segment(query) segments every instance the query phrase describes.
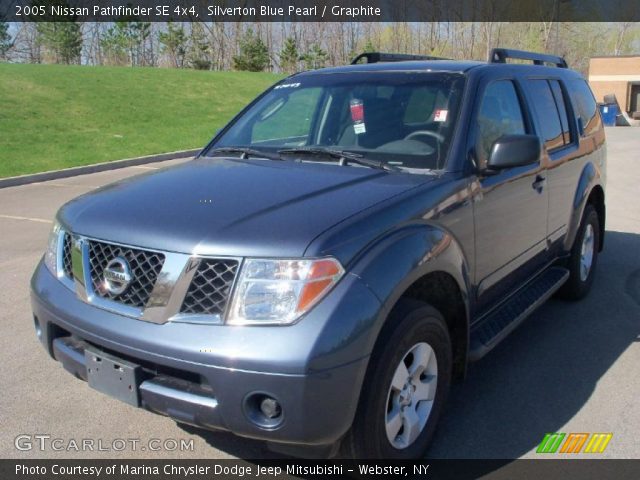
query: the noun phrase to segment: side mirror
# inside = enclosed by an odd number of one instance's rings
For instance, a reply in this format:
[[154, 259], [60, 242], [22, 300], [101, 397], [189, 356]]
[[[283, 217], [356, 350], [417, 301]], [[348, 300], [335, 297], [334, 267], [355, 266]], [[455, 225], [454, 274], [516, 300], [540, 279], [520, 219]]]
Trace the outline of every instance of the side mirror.
[[539, 161], [542, 151], [542, 146], [539, 137], [532, 135], [504, 135], [498, 139], [493, 143], [487, 164], [487, 168], [491, 170], [498, 170], [521, 166], [529, 165]]

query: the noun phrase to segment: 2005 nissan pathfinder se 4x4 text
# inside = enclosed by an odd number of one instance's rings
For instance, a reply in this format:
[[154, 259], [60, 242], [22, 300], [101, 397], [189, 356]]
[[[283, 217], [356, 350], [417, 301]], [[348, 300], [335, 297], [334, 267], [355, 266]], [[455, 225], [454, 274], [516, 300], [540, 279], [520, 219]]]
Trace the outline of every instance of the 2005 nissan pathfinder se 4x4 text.
[[[495, 48], [487, 64], [374, 53], [360, 55], [366, 62], [296, 74], [277, 83], [240, 112], [192, 161], [106, 186], [69, 202], [59, 210], [47, 250], [31, 281], [36, 333], [49, 354], [73, 374], [101, 392], [184, 423], [264, 440], [274, 449], [363, 458], [414, 458], [424, 454], [443, 410], [451, 382], [465, 376], [466, 364], [483, 356], [553, 294], [577, 300], [589, 292], [603, 243], [605, 216], [605, 135], [594, 98], [585, 80], [559, 57]], [[528, 64], [508, 62], [512, 57], [533, 62]]]

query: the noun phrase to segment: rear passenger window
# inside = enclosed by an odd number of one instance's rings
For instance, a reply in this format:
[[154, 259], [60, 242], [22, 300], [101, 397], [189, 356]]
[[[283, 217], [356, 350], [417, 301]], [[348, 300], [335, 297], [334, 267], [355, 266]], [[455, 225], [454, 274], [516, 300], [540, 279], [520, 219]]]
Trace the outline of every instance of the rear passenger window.
[[526, 133], [524, 121], [519, 99], [513, 82], [506, 80], [492, 82], [485, 91], [476, 122], [477, 122], [476, 154], [478, 166], [482, 166], [486, 164], [493, 143], [499, 138], [505, 135], [522, 134]]
[[564, 93], [558, 80], [550, 80], [549, 83], [550, 84], [556, 105], [560, 118], [563, 134], [564, 144], [566, 145], [571, 143], [571, 135], [566, 105], [567, 105], [565, 98]]
[[529, 80], [527, 84], [533, 100], [533, 104], [538, 120], [541, 129], [540, 133], [547, 149], [549, 152], [565, 145], [563, 133], [563, 128], [554, 97], [548, 80]]
[[568, 82], [570, 94], [576, 113], [581, 119], [584, 131], [583, 135], [589, 135], [594, 133], [600, 129], [601, 121], [597, 109], [596, 101], [586, 81], [582, 79], [576, 79]]

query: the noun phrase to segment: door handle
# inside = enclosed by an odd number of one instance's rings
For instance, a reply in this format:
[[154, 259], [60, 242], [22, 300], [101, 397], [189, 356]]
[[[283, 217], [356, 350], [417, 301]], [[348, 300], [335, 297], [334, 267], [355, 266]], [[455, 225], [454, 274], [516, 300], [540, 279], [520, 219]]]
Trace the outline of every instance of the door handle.
[[545, 177], [541, 175], [537, 175], [535, 180], [532, 184], [532, 188], [534, 188], [538, 193], [542, 192], [544, 187], [546, 184], [546, 179]]

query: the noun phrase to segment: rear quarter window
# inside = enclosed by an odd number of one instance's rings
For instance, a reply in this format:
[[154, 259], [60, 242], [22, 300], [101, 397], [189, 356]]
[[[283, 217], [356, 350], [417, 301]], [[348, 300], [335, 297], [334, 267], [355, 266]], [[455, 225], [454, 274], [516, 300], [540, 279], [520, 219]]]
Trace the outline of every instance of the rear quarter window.
[[577, 116], [581, 118], [584, 131], [583, 135], [590, 135], [596, 133], [601, 127], [601, 122], [597, 107], [596, 101], [586, 81], [582, 79], [575, 79], [566, 82]]

